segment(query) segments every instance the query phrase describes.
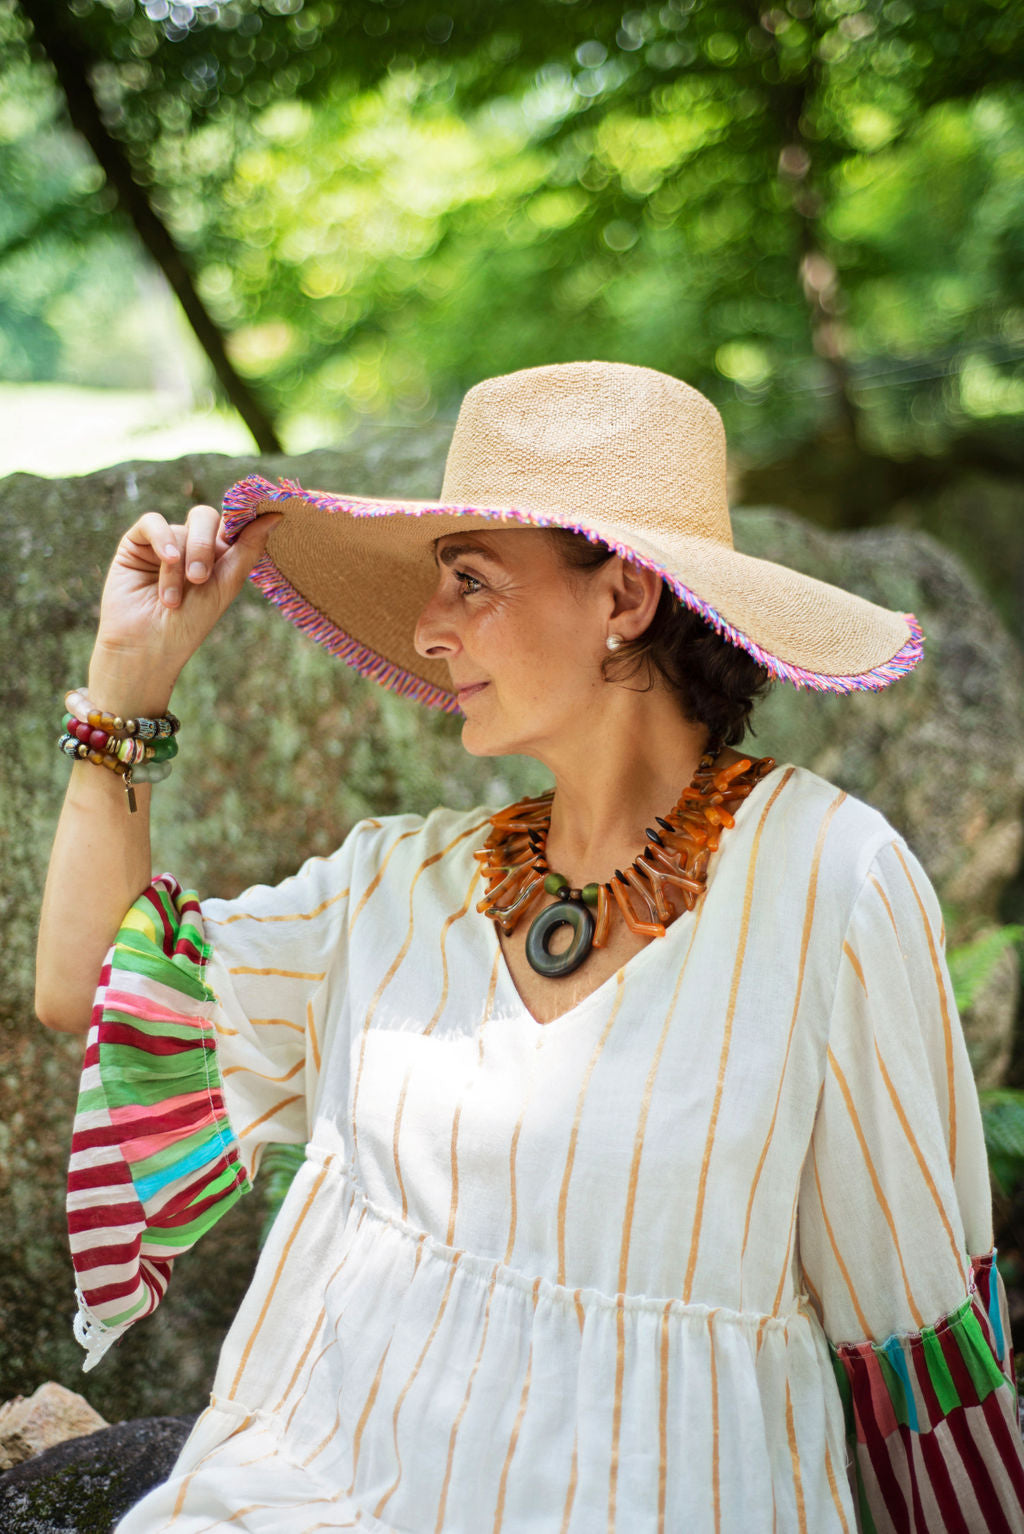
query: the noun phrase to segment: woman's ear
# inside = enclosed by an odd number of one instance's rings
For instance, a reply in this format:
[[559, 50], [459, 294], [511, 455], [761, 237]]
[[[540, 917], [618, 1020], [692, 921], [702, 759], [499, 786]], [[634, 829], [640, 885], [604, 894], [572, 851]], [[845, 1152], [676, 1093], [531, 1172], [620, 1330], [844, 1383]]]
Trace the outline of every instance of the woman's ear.
[[617, 557], [606, 566], [611, 582], [612, 611], [611, 618], [615, 631], [628, 644], [644, 634], [654, 618], [664, 587], [663, 579], [655, 573]]

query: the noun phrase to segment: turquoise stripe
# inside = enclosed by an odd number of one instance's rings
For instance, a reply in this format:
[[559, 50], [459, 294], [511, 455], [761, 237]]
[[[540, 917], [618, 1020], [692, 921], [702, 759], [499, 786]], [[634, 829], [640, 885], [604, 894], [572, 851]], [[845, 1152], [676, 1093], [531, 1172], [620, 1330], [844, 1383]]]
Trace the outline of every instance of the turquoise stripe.
[[234, 1142], [234, 1137], [229, 1130], [216, 1129], [208, 1142], [166, 1168], [133, 1182], [136, 1193], [143, 1204], [166, 1185], [226, 1154]]
[[1006, 1366], [1006, 1345], [1000, 1310], [999, 1297], [1000, 1285], [994, 1259], [988, 1277], [989, 1282], [988, 1299], [988, 1317], [993, 1330], [997, 1358], [1001, 1366]]
[[916, 1400], [910, 1377], [903, 1345], [901, 1339], [893, 1335], [882, 1344], [880, 1348], [876, 1348], [876, 1352], [884, 1353], [891, 1367], [902, 1383], [905, 1401], [907, 1426], [916, 1433], [920, 1431]]

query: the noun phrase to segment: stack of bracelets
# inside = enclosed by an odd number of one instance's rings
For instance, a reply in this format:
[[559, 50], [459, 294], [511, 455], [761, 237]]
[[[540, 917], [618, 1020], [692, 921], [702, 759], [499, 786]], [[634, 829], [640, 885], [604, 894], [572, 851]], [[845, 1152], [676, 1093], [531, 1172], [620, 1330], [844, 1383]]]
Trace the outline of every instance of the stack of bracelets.
[[175, 738], [181, 722], [170, 713], [156, 718], [122, 718], [98, 709], [82, 689], [74, 689], [65, 695], [64, 733], [59, 737], [58, 746], [68, 756], [108, 768], [122, 777], [131, 814], [136, 812], [134, 788], [136, 784], [160, 782], [171, 772], [171, 760], [179, 750]]

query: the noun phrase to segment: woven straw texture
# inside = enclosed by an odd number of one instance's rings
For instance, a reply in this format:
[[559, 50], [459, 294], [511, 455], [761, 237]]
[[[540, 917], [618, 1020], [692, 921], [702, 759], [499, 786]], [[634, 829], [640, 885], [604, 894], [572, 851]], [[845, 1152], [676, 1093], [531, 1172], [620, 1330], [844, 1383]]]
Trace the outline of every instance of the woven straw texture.
[[578, 531], [661, 575], [686, 604], [779, 677], [798, 685], [836, 692], [883, 687], [913, 667], [922, 652], [917, 621], [774, 563], [739, 554], [733, 548], [727, 501], [725, 434], [717, 410], [691, 386], [649, 369], [609, 363], [576, 363], [528, 370], [479, 383], [463, 400], [438, 501], [395, 501], [308, 491], [287, 482], [275, 486], [255, 475], [232, 488], [224, 500], [228, 537], [267, 510], [285, 513], [252, 577], [293, 623], [352, 665], [391, 688], [443, 708], [454, 708], [446, 666], [418, 658], [411, 642], [416, 618], [430, 597], [437, 577], [430, 545], [441, 535], [470, 528], [561, 526]]

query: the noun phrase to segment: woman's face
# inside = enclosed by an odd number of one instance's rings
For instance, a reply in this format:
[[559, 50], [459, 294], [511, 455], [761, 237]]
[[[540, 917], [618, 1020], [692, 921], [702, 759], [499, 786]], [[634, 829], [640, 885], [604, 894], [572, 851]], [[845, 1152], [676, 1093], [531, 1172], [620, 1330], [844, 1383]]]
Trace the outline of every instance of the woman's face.
[[434, 548], [439, 575], [435, 593], [419, 617], [414, 642], [421, 657], [446, 661], [464, 718], [463, 743], [473, 755], [530, 754], [544, 760], [559, 743], [578, 737], [586, 720], [593, 728], [593, 712], [604, 686], [600, 669], [613, 606], [606, 582], [595, 576], [570, 578], [553, 540], [541, 529], [460, 532], [437, 540]]

